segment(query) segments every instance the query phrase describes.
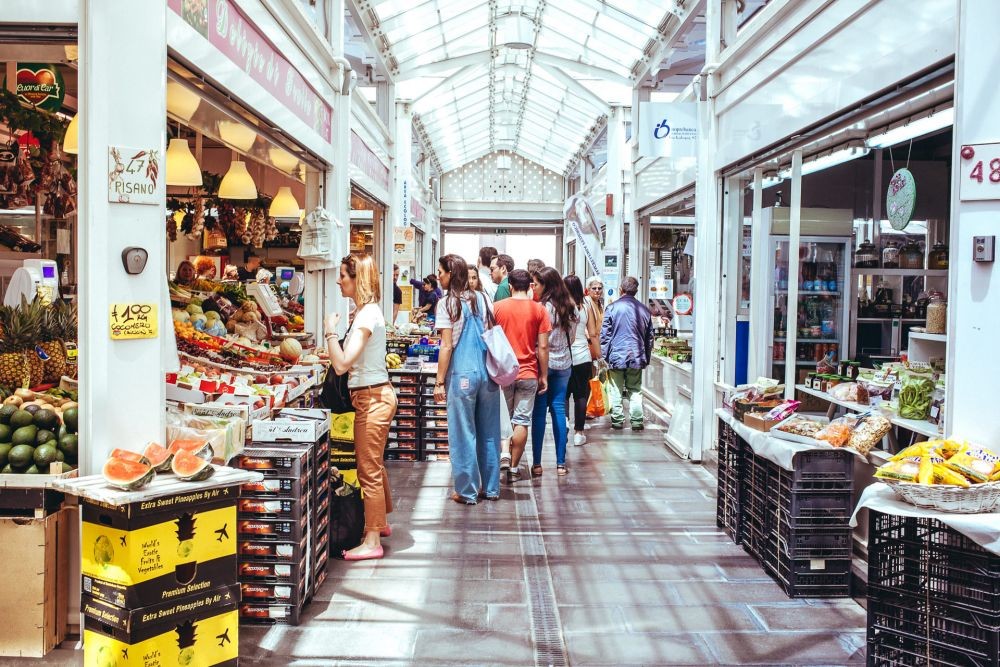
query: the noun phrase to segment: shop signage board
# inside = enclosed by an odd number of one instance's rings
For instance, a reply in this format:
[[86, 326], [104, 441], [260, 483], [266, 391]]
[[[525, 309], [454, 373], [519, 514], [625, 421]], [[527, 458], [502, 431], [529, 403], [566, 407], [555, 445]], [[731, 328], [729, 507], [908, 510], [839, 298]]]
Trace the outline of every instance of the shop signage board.
[[609, 248], [604, 251], [603, 259], [602, 282], [603, 280], [605, 299], [612, 300], [618, 298], [619, 276], [619, 267], [618, 250]]
[[690, 294], [685, 293], [676, 295], [673, 301], [673, 308], [676, 315], [690, 315], [693, 311], [693, 298]]
[[415, 264], [415, 229], [412, 226], [408, 227], [398, 227], [394, 228], [394, 263], [401, 265], [411, 266]]
[[673, 281], [666, 276], [666, 266], [650, 266], [649, 289], [649, 298], [659, 300], [671, 300], [673, 297]]
[[897, 230], [904, 230], [909, 223], [915, 210], [916, 192], [916, 186], [914, 177], [908, 169], [903, 168], [896, 171], [890, 180], [887, 191], [886, 204], [887, 216], [893, 228]]
[[411, 226], [411, 209], [410, 204], [411, 198], [408, 179], [403, 179], [401, 185], [400, 223], [400, 226], [405, 228]]
[[109, 319], [109, 327], [112, 340], [122, 340], [152, 338], [158, 337], [158, 309], [157, 304], [149, 303], [115, 303], [110, 306]]
[[585, 197], [578, 195], [573, 195], [566, 202], [564, 209], [564, 216], [569, 222], [576, 237], [580, 242], [579, 247], [583, 250], [586, 260], [589, 274], [593, 276], [601, 276], [601, 268], [594, 256], [601, 244], [601, 236], [592, 207]]
[[359, 169], [365, 175], [384, 188], [388, 190], [390, 183], [389, 169], [356, 132], [351, 130], [350, 162]]
[[169, 7], [211, 44], [314, 130], [327, 142], [331, 141], [332, 119], [332, 108], [237, 5], [233, 0], [168, 0]]
[[19, 62], [16, 66], [16, 94], [22, 102], [50, 112], [60, 111], [65, 95], [65, 87], [63, 77], [57, 66], [50, 63], [37, 63]]
[[692, 102], [661, 103], [657, 102], [640, 102], [639, 111], [639, 155], [643, 157], [658, 157], [675, 159], [682, 158], [696, 158], [698, 145], [698, 123], [697, 104]]
[[977, 201], [996, 200], [1000, 199], [1000, 142], [964, 145], [960, 151], [960, 200], [965, 201]]
[[154, 149], [110, 146], [108, 152], [108, 201], [112, 203], [126, 203], [158, 206], [165, 200], [165, 187], [164, 180], [160, 178], [160, 152]]

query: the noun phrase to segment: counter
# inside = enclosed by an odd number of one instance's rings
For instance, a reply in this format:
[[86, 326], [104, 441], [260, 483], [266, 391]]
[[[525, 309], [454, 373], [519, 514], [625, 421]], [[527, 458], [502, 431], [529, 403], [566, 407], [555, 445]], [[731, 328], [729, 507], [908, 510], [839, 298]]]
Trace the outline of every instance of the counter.
[[643, 393], [648, 407], [664, 414], [662, 420], [667, 426], [664, 435], [665, 443], [683, 458], [689, 458], [692, 446], [692, 364], [688, 362], [681, 363], [653, 354], [649, 366], [645, 369], [643, 379]]

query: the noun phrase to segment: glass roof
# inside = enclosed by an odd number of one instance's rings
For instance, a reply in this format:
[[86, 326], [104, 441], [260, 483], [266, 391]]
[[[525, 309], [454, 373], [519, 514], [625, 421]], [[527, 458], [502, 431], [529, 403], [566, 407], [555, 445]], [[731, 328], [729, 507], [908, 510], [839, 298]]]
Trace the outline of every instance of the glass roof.
[[631, 104], [633, 67], [653, 49], [658, 32], [668, 13], [663, 4], [643, 0], [494, 0], [485, 3], [466, 0], [369, 0], [366, 22], [390, 69], [401, 99], [412, 99], [415, 122], [443, 171], [450, 171], [493, 151], [512, 151], [560, 174], [565, 172], [593, 127], [608, 113], [609, 104]]

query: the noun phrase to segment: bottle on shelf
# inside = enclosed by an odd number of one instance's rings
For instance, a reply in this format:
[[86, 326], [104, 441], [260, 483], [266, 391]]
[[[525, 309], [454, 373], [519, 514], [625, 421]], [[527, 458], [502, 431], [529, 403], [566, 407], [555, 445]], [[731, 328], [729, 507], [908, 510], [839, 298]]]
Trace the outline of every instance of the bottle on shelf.
[[871, 241], [866, 238], [864, 242], [857, 248], [855, 256], [855, 268], [879, 268], [879, 258], [876, 247]]
[[882, 267], [889, 269], [899, 269], [899, 259], [900, 251], [898, 246], [895, 241], [889, 241], [882, 252]]

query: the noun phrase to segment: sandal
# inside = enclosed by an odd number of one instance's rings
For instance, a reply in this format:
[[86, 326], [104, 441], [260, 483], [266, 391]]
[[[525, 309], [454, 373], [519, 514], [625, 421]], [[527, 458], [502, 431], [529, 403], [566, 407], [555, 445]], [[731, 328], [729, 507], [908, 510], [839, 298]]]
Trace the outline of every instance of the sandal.
[[557, 475], [562, 476], [568, 475], [568, 470], [566, 465], [557, 465]]
[[541, 465], [533, 465], [531, 469], [531, 473], [533, 477], [540, 477], [543, 473], [543, 469]]
[[459, 504], [466, 505], [476, 505], [478, 501], [474, 500], [470, 500], [463, 497], [456, 492], [451, 495], [451, 500]]

